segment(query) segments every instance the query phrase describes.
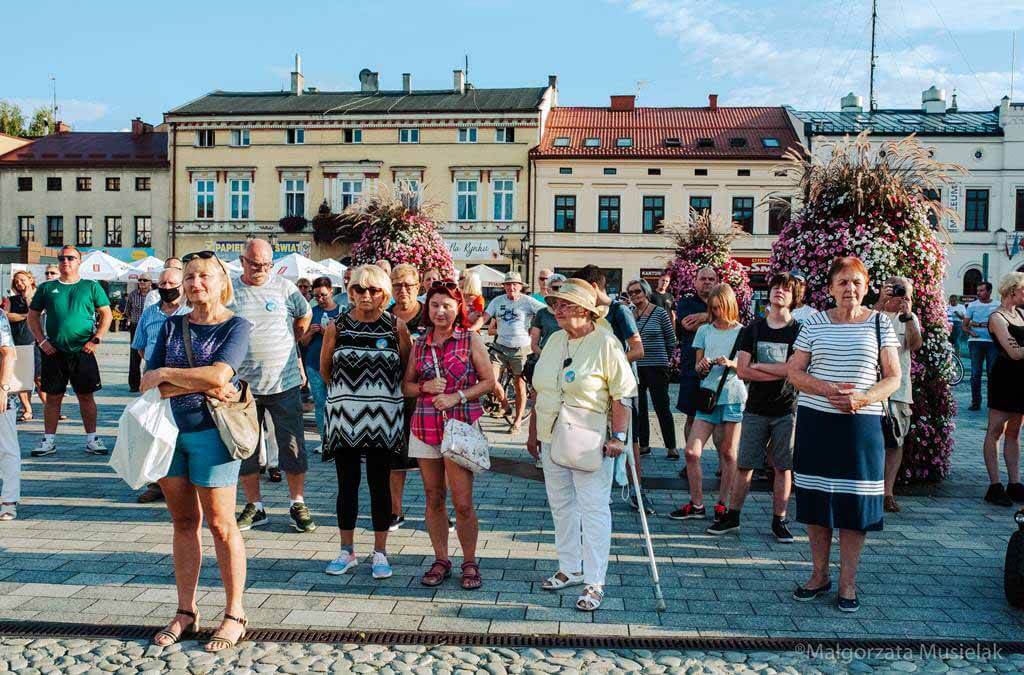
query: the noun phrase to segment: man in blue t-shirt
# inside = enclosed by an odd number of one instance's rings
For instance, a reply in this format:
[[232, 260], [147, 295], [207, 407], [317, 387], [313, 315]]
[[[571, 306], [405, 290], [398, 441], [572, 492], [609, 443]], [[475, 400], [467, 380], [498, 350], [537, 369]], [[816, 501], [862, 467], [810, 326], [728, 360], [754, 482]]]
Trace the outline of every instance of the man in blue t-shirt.
[[700, 326], [706, 323], [708, 318], [706, 301], [712, 289], [719, 281], [718, 272], [709, 266], [698, 271], [692, 292], [686, 293], [676, 302], [677, 331], [680, 347], [679, 379], [680, 385], [676, 409], [684, 413], [687, 417], [684, 430], [688, 438], [696, 410], [696, 398], [700, 385], [701, 376], [695, 370], [695, 351], [692, 346], [695, 334]]
[[981, 383], [983, 367], [986, 375], [990, 375], [998, 350], [988, 330], [988, 318], [999, 306], [999, 302], [992, 299], [992, 283], [984, 281], [977, 285], [977, 299], [967, 306], [965, 319], [963, 323], [963, 332], [968, 335], [968, 344], [971, 361], [971, 404], [968, 409], [972, 411], [980, 411], [981, 397]]

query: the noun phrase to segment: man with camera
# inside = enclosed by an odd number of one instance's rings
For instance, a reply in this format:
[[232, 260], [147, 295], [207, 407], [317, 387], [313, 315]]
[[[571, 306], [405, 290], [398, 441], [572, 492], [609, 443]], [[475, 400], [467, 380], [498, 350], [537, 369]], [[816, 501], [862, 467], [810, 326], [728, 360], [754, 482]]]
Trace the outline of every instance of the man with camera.
[[[900, 388], [888, 399], [889, 414], [894, 422], [893, 426], [896, 443], [895, 447], [886, 447], [884, 478], [884, 511], [892, 513], [899, 512], [900, 508], [894, 497], [894, 484], [902, 461], [903, 445], [910, 427], [912, 411], [911, 354], [921, 348], [923, 341], [920, 321], [912, 310], [913, 286], [911, 281], [905, 277], [893, 276], [888, 279], [882, 287], [875, 309], [888, 315], [894, 328], [899, 344], [898, 353], [901, 369]], [[888, 438], [886, 446], [893, 445]]]

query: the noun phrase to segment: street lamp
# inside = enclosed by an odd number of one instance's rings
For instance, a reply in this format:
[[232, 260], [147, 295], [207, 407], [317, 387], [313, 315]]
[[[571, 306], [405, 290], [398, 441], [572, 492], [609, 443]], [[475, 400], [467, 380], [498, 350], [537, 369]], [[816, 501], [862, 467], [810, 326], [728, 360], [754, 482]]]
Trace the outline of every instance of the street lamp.
[[994, 236], [997, 249], [1001, 250], [1007, 253], [1008, 257], [1010, 256], [1006, 245], [1007, 231], [1001, 227], [994, 231]]
[[511, 259], [514, 263], [518, 264], [526, 259], [530, 246], [529, 242], [525, 237], [519, 240], [519, 250], [507, 250], [508, 240], [504, 235], [499, 234], [496, 238], [498, 246], [498, 251], [501, 256]]

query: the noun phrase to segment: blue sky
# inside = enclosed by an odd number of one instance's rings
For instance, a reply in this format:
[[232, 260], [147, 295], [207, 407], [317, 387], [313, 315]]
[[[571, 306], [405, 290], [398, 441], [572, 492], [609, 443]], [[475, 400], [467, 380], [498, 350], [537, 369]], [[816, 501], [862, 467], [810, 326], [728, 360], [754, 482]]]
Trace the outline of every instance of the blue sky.
[[[814, 109], [837, 109], [839, 98], [851, 89], [867, 97], [870, 0], [430, 0], [423, 2], [336, 0], [234, 3], [186, 0], [164, 3], [35, 0], [7, 7], [0, 56], [0, 97], [30, 108], [50, 100], [50, 75], [56, 75], [59, 116], [79, 130], [122, 130], [135, 115], [156, 123], [166, 111], [212, 90], [277, 90], [287, 87], [294, 52], [301, 52], [307, 85], [330, 91], [358, 88], [357, 73], [364, 66], [380, 72], [383, 88], [399, 88], [402, 72], [412, 72], [414, 88], [450, 87], [452, 71], [470, 54], [470, 80], [477, 86], [543, 86], [549, 74], [558, 74], [562, 105], [606, 105], [608, 94], [638, 91], [641, 105], [704, 105], [710, 92], [719, 93], [721, 105], [790, 105]], [[1024, 99], [1024, 2], [997, 0], [880, 0], [878, 94], [880, 107], [919, 107], [921, 90], [933, 84], [958, 92], [960, 109], [990, 109], [1009, 91], [1012, 30], [1017, 32], [1016, 100]]]

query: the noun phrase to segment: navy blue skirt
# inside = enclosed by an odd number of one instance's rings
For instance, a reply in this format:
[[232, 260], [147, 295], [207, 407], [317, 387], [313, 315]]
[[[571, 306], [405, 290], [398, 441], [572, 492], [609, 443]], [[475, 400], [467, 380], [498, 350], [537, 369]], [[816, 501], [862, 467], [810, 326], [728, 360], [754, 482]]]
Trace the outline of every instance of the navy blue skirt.
[[797, 415], [793, 468], [793, 482], [796, 501], [796, 520], [801, 523], [831, 528], [871, 531], [881, 530], [883, 526], [884, 472], [885, 451], [880, 415], [827, 413], [800, 405]]

